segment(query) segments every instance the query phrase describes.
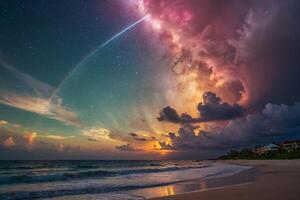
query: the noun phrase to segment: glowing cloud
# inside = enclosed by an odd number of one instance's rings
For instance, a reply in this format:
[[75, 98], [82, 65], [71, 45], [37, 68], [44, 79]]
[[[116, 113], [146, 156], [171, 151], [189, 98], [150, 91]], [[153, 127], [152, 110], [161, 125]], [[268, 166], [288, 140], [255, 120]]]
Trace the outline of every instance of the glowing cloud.
[[74, 136], [67, 136], [53, 135], [42, 135], [44, 136], [40, 136], [40, 137], [52, 139], [57, 140], [62, 140], [74, 138]]
[[[211, 1], [183, 0], [176, 0], [172, 1], [164, 0], [160, 1], [150, 0], [136, 2], [138, 9], [142, 15], [150, 15], [146, 21], [153, 29], [157, 34], [162, 42], [166, 47], [165, 57], [169, 61], [172, 74], [169, 75], [165, 90], [167, 99], [171, 105], [182, 110], [192, 111], [193, 107], [197, 105], [203, 93], [207, 91], [211, 91], [218, 94], [223, 99], [231, 103], [242, 103], [246, 101], [245, 88], [245, 84], [243, 79], [235, 68], [236, 64], [234, 62], [235, 54], [235, 49], [229, 41], [234, 35], [237, 29], [241, 27], [244, 23], [243, 19], [246, 15], [248, 11], [248, 3], [241, 4], [237, 1], [232, 0], [227, 4], [221, 2], [217, 4]], [[232, 23], [231, 18], [239, 19], [237, 24]], [[228, 9], [232, 9], [230, 14], [226, 14]], [[220, 15], [214, 15], [216, 10]], [[188, 106], [183, 102], [189, 102]], [[219, 24], [227, 24], [222, 26]]]
[[82, 135], [85, 136], [86, 136], [94, 140], [112, 140], [109, 135], [110, 134], [109, 130], [102, 128], [98, 128], [96, 129], [82, 130]]
[[3, 141], [3, 146], [6, 148], [11, 148], [11, 147], [16, 145], [16, 143], [14, 141], [13, 137], [9, 137]]
[[4, 120], [0, 120], [0, 127], [3, 126], [7, 125], [8, 123], [8, 122]]
[[63, 105], [62, 100], [59, 96], [54, 96], [50, 99], [49, 97], [54, 89], [53, 87], [40, 81], [39, 81], [7, 64], [2, 60], [0, 60], [0, 67], [3, 67], [5, 71], [16, 79], [18, 84], [22, 85], [25, 89], [22, 91], [17, 90], [12, 86], [17, 83], [12, 83], [4, 77], [0, 77], [0, 79], [4, 84], [7, 88], [0, 87], [0, 103], [20, 109], [35, 113], [54, 119], [58, 120], [68, 125], [72, 125], [76, 126], [81, 127], [82, 125], [77, 116], [71, 109]]
[[58, 144], [57, 146], [57, 150], [62, 152], [62, 150], [63, 152], [65, 148], [64, 144]]
[[24, 134], [24, 138], [30, 146], [31, 145], [32, 145], [37, 137], [38, 136], [36, 132], [27, 132], [25, 136]]

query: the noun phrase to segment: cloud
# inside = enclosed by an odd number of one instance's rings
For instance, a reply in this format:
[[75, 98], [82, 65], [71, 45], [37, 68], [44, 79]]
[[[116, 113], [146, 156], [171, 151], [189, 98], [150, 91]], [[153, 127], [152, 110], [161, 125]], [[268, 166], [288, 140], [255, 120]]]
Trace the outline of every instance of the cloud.
[[164, 108], [163, 109], [159, 114], [160, 115], [157, 119], [159, 120], [157, 121], [167, 121], [171, 122], [176, 123], [182, 122], [184, 119], [185, 118], [181, 118], [178, 114], [177, 111], [169, 106], [168, 106]]
[[149, 136], [144, 134], [140, 134], [133, 132], [128, 132], [116, 129], [112, 129], [110, 130], [103, 128], [96, 128], [92, 129], [88, 129], [82, 130], [82, 135], [87, 136], [89, 141], [95, 141], [106, 140], [110, 140], [110, 142], [115, 142], [119, 143], [120, 142], [125, 143], [123, 142], [131, 143], [136, 142], [140, 143], [141, 142], [145, 142], [154, 141], [154, 139], [153, 138]]
[[300, 94], [298, 90], [300, 83], [299, 77], [297, 76], [300, 72], [300, 60], [298, 56], [300, 49], [299, 43], [300, 41], [300, 29], [297, 25], [300, 21], [300, 15], [298, 11], [300, 4], [298, 0], [287, 0], [285, 1], [275, 0], [259, 4], [249, 10], [243, 26], [238, 30], [239, 38], [233, 41], [233, 45], [236, 49], [235, 62], [240, 75], [244, 78], [247, 89], [247, 94], [249, 97], [249, 106], [253, 108], [260, 109], [264, 107], [269, 102], [277, 104], [290, 104], [300, 100]]
[[3, 142], [3, 143], [4, 148], [11, 148], [11, 147], [16, 145], [16, 143], [14, 141], [13, 137], [9, 136], [11, 137], [6, 138]]
[[[104, 146], [90, 146], [85, 144], [71, 143], [64, 143], [65, 140], [59, 140], [44, 138], [42, 133], [37, 133], [37, 137], [33, 141], [32, 145], [29, 144], [27, 138], [30, 139], [29, 135], [33, 136], [32, 131], [28, 132], [26, 127], [20, 127], [16, 128], [11, 124], [7, 126], [0, 127], [0, 158], [9, 160], [10, 159], [22, 159], [39, 160], [47, 158], [51, 160], [64, 159], [108, 159], [116, 155], [116, 151], [113, 150], [115, 145], [120, 143], [113, 143], [113, 147], [110, 142], [103, 143]], [[121, 154], [118, 158], [122, 159]], [[56, 139], [62, 139], [60, 136]], [[25, 138], [24, 136], [29, 136]]]
[[136, 148], [135, 148], [129, 144], [123, 144], [125, 145], [116, 146], [115, 148], [120, 151], [129, 152], [139, 152], [144, 150]]
[[8, 122], [4, 120], [0, 120], [0, 127], [3, 126], [7, 125], [8, 123]]
[[88, 138], [88, 141], [97, 142], [99, 140], [92, 138]]
[[107, 140], [109, 140], [114, 139], [110, 137], [110, 131], [106, 129], [102, 128], [96, 128], [94, 129], [88, 129], [82, 130], [82, 135], [85, 136], [89, 137], [89, 139], [87, 140], [93, 141], [91, 140], [95, 141], [104, 140], [102, 139]]
[[74, 138], [74, 136], [67, 136], [53, 135], [41, 135], [43, 136], [38, 136], [40, 137], [52, 139], [57, 140], [62, 140]]
[[82, 125], [80, 121], [78, 119], [76, 114], [68, 108], [63, 106], [61, 103], [61, 99], [48, 99], [23, 95], [15, 94], [11, 92], [3, 91], [1, 93], [0, 99], [0, 103], [10, 106], [14, 107], [31, 112], [33, 112], [54, 119], [61, 121], [68, 125], [72, 125], [81, 127]]
[[230, 120], [225, 126], [219, 127], [213, 127], [208, 130], [201, 130], [197, 133], [194, 131], [200, 128], [189, 124], [183, 124], [180, 128], [177, 134], [170, 132], [169, 135], [170, 142], [168, 143], [164, 141], [159, 142], [161, 149], [175, 150], [198, 149], [210, 149], [214, 150], [219, 149], [225, 149], [243, 147], [256, 143], [270, 142], [274, 139], [282, 139], [286, 137], [297, 136], [300, 130], [300, 102], [296, 102], [293, 106], [288, 106], [283, 104], [279, 105], [268, 103], [262, 111], [263, 112], [249, 114], [241, 118]]
[[151, 140], [143, 137], [137, 137], [139, 138], [134, 138], [135, 141], [142, 142], [146, 142]]
[[57, 150], [61, 152], [65, 150], [65, 148], [64, 144], [59, 144], [55, 147], [57, 147]]
[[196, 118], [191, 117], [189, 114], [185, 113], [181, 114], [181, 116], [178, 115], [176, 110], [168, 106], [163, 109], [160, 113], [160, 115], [157, 119], [160, 121], [166, 121], [176, 123], [193, 123], [206, 122], [217, 121], [228, 120], [240, 117], [245, 113], [245, 109], [239, 105], [237, 104], [229, 104], [225, 102], [221, 103], [221, 98], [216, 95], [215, 93], [210, 92], [206, 92], [204, 93], [203, 94], [203, 103], [199, 103], [198, 105], [198, 109], [200, 116]]
[[[75, 113], [69, 108], [63, 105], [63, 101], [58, 95], [54, 94], [55, 88], [36, 79], [18, 70], [12, 66], [6, 63], [0, 59], [0, 72], [4, 74], [0, 78], [1, 83], [0, 90], [0, 103], [9, 106], [24, 110], [48, 117], [62, 122], [68, 125], [74, 125], [72, 126], [82, 127], [82, 124]], [[20, 85], [23, 87], [16, 87], [16, 85]]]
[[173, 150], [184, 149], [196, 148], [199, 141], [198, 135], [195, 134], [194, 130], [198, 128], [189, 124], [185, 124], [181, 126], [178, 131], [178, 136], [176, 136], [176, 134], [172, 132], [169, 133], [169, 137], [171, 141], [171, 143], [169, 144], [165, 142], [159, 142], [161, 149]]
[[240, 117], [244, 114], [245, 110], [240, 105], [236, 104], [231, 105], [227, 103], [221, 103], [221, 98], [219, 97], [215, 94], [211, 92], [205, 92], [203, 95], [203, 103], [199, 103], [198, 108], [200, 115], [199, 121], [211, 121], [226, 120], [233, 119], [239, 117]]
[[[25, 152], [30, 153], [39, 154], [51, 153], [51, 154], [56, 152], [62, 150], [63, 146], [58, 143], [63, 140], [75, 137], [73, 136], [48, 135], [42, 135], [34, 131], [27, 131], [27, 129], [19, 125], [16, 127], [14, 123], [8, 126], [0, 127], [0, 142], [1, 140], [0, 150], [6, 150], [13, 154], [17, 153], [17, 152], [21, 155]], [[68, 146], [67, 148], [64, 148], [66, 150], [75, 149]], [[57, 141], [48, 141], [43, 138], [51, 139]], [[22, 158], [20, 155], [19, 158]], [[14, 146], [14, 148], [10, 148]]]
[[133, 140], [140, 142], [144, 142], [151, 141], [154, 139], [152, 138], [148, 138], [140, 136], [136, 133], [131, 132], [131, 133], [128, 134], [133, 138]]
[[132, 132], [128, 134], [131, 136], [134, 137], [138, 137], [138, 134]]
[[150, 15], [148, 22], [159, 36], [159, 45], [164, 44], [166, 51], [164, 56], [170, 64], [172, 75], [170, 93], [183, 97], [174, 99], [182, 104], [188, 100], [192, 100], [198, 97], [205, 91], [210, 91], [220, 94], [222, 98], [231, 103], [237, 103], [247, 96], [243, 94], [246, 92], [243, 78], [236, 69], [234, 61], [236, 52], [236, 48], [230, 43], [230, 39], [238, 37], [237, 30], [243, 25], [249, 9], [253, 6], [253, 1], [242, 2], [237, 0], [231, 0], [224, 2], [219, 2], [207, 0], [164, 0], [160, 1], [152, 0], [143, 1], [140, 11], [145, 15]]
[[[157, 120], [180, 124], [181, 128], [178, 133], [168, 133], [168, 139], [160, 143], [162, 149], [208, 149], [212, 150], [243, 146], [255, 143], [260, 143], [292, 137], [299, 137], [299, 107], [300, 95], [299, 91], [300, 83], [300, 61], [299, 57], [300, 47], [300, 27], [299, 0], [279, 0], [247, 1], [231, 0], [224, 2], [212, 0], [146, 0], [138, 3], [142, 5], [137, 8], [144, 15], [150, 16], [146, 23], [152, 27], [152, 33], [158, 35], [159, 45], [163, 45], [163, 59], [168, 65], [166, 76], [162, 81], [164, 85], [166, 102], [171, 106], [165, 107], [160, 113]], [[192, 123], [200, 122], [214, 122], [212, 123], [201, 124], [201, 130], [190, 127]], [[191, 111], [197, 105], [198, 116], [194, 116]], [[198, 104], [200, 96], [204, 97], [203, 102]], [[211, 92], [205, 97], [205, 91]]]
[[28, 132], [23, 136], [25, 140], [26, 140], [29, 145], [32, 145], [37, 137], [38, 136], [36, 132]]
[[148, 23], [159, 37], [159, 45], [164, 45], [165, 49], [166, 60], [170, 62], [169, 66], [173, 72], [167, 90], [173, 90], [165, 94], [172, 105], [188, 103], [193, 104], [192, 100], [204, 91], [211, 91], [217, 94], [228, 103], [238, 103], [249, 109], [260, 111], [269, 102], [289, 105], [300, 100], [300, 94], [298, 90], [300, 85], [299, 72], [300, 60], [298, 56], [300, 49], [300, 29], [298, 25], [300, 18], [299, 9], [300, 3], [296, 0], [270, 0], [257, 1], [253, 0], [247, 1], [230, 0], [225, 2], [221, 2], [209, 0], [163, 0], [159, 1], [153, 0], [142, 1], [138, 9], [145, 15], [149, 15]]
[[266, 126], [267, 126], [270, 133], [294, 132], [300, 130], [300, 102], [296, 102], [294, 105], [290, 106], [283, 104], [280, 105], [268, 103], [262, 112], [263, 116], [268, 120], [265, 120]]

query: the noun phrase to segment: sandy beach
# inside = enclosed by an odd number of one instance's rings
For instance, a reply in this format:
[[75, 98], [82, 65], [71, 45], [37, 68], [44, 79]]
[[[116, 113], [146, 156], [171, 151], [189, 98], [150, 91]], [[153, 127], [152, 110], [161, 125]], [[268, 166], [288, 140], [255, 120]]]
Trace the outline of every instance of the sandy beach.
[[205, 200], [234, 199], [245, 200], [272, 200], [277, 199], [298, 200], [300, 197], [300, 160], [247, 160], [241, 160], [237, 161], [219, 161], [221, 162], [225, 162], [233, 164], [244, 165], [252, 166], [263, 173], [256, 177], [254, 182], [252, 182], [219, 188], [212, 189], [205, 191], [196, 191], [187, 193], [156, 198], [152, 199], [159, 200], [161, 199], [166, 200], [194, 200], [198, 199]]

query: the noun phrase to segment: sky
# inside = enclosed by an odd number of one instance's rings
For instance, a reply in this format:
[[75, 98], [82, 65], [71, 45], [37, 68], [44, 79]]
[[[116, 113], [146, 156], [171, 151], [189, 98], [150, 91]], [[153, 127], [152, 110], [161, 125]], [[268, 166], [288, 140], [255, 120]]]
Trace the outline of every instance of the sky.
[[250, 148], [256, 145], [300, 138], [300, 57], [300, 18], [299, 13], [300, 3], [295, 0], [230, 0], [226, 1], [210, 0], [99, 0], [22, 1], [0, 1], [0, 159], [189, 159], [215, 158], [232, 149]]

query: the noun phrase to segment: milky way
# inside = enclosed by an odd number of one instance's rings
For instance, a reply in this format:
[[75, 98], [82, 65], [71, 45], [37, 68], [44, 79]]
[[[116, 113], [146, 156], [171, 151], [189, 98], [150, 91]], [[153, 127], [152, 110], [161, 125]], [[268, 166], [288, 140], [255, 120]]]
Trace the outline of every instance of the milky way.
[[136, 159], [209, 158], [218, 156], [231, 149], [249, 147], [254, 145], [287, 140], [299, 139], [300, 127], [300, 58], [300, 4], [298, 0], [137, 0], [108, 1], [60, 1], [59, 5], [46, 1], [0, 1], [1, 20], [0, 79], [0, 158], [57, 159]]
[[[300, 79], [295, 75], [300, 73], [300, 61], [296, 56], [300, 52], [299, 43], [300, 39], [298, 22], [299, 16], [297, 9], [300, 4], [296, 1], [244, 1], [232, 0], [224, 2], [209, 0], [165, 0], [159, 1], [151, 0], [137, 1], [137, 10], [143, 15], [150, 15], [148, 23], [159, 36], [159, 41], [164, 43], [167, 49], [162, 57], [168, 61], [171, 72], [171, 80], [165, 91], [170, 104], [161, 111], [158, 120], [182, 124], [177, 137], [175, 133], [170, 133], [169, 144], [164, 142], [160, 143], [163, 149], [199, 148], [218, 148], [232, 146], [246, 145], [251, 141], [264, 141], [259, 135], [275, 135], [271, 133], [290, 133], [299, 130], [300, 121], [298, 109]], [[217, 103], [205, 102], [205, 96], [208, 91], [219, 99]], [[190, 123], [204, 122], [206, 118], [206, 124], [201, 123], [200, 133], [193, 132], [200, 127], [191, 128]], [[276, 126], [274, 119], [275, 115], [278, 116]], [[248, 111], [241, 115], [243, 110]], [[273, 116], [266, 114], [272, 112]], [[290, 119], [295, 123], [289, 123]]]
[[[208, 90], [218, 93], [224, 100], [234, 103], [238, 102], [246, 106], [261, 106], [270, 101], [274, 103], [293, 103], [291, 96], [282, 88], [289, 85], [293, 89], [292, 85], [299, 85], [299, 80], [293, 75], [298, 71], [296, 57], [292, 54], [298, 50], [299, 32], [296, 9], [298, 6], [296, 1], [289, 1], [285, 3], [278, 1], [248, 1], [244, 2], [233, 0], [228, 2], [210, 1], [203, 0], [199, 1], [185, 1], [181, 0], [171, 1], [166, 0], [160, 1], [145, 0], [144, 2], [139, 1], [139, 12], [150, 15], [149, 22], [168, 48], [166, 56], [170, 61], [170, 65], [176, 77], [175, 88], [185, 95], [185, 90], [196, 90], [189, 93], [200, 100], [202, 93]], [[283, 83], [277, 83], [276, 78], [280, 78]], [[300, 96], [293, 91], [294, 96]], [[289, 25], [283, 22], [290, 21]], [[273, 88], [271, 84], [277, 84]], [[264, 77], [267, 73], [269, 77]]]

